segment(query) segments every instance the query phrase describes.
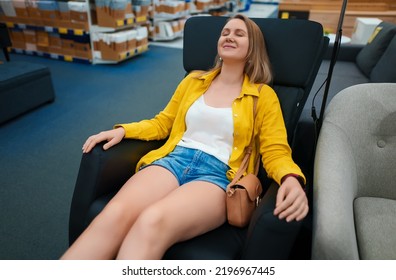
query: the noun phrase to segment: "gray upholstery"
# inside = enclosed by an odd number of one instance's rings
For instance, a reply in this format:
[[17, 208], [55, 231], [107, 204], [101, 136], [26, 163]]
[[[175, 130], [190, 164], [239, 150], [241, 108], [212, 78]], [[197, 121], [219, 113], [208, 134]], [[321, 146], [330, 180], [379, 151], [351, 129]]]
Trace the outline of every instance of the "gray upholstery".
[[326, 112], [323, 125], [319, 137], [315, 158], [314, 174], [313, 219], [313, 234], [312, 259], [396, 259], [396, 182], [394, 178], [394, 172], [396, 168], [396, 83], [372, 83], [352, 86], [338, 93], [332, 100]]

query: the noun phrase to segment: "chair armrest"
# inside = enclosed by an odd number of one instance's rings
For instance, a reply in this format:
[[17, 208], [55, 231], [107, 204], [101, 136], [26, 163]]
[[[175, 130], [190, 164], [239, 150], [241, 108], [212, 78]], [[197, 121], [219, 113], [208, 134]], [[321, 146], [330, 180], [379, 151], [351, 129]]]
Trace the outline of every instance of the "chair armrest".
[[102, 147], [104, 143], [98, 143], [90, 153], [83, 154], [75, 187], [72, 200], [69, 221], [69, 240], [70, 245], [86, 227], [88, 221], [87, 214], [92, 203], [98, 198], [107, 194], [117, 192], [122, 185], [134, 174], [137, 163], [143, 155], [152, 150], [160, 147], [166, 141], [146, 141], [125, 139], [117, 145], [104, 152]]
[[[313, 220], [312, 259], [359, 259], [359, 251], [356, 239], [354, 220], [353, 202], [357, 195], [358, 186], [356, 160], [355, 155], [353, 155], [354, 148], [348, 135], [332, 119], [327, 122], [325, 118], [320, 134], [315, 156], [314, 169], [314, 175]], [[340, 110], [330, 112], [341, 119], [344, 115], [339, 115]]]
[[289, 259], [293, 246], [301, 227], [302, 222], [291, 222], [289, 223], [284, 220], [279, 220], [273, 213], [275, 207], [276, 197], [278, 189], [278, 185], [276, 183], [272, 183], [262, 199], [259, 206], [256, 210], [249, 225], [246, 242], [242, 254], [242, 259], [258, 259], [262, 260], [269, 259]]
[[[364, 45], [358, 44], [344, 44], [346, 45], [341, 45], [339, 52], [337, 56], [337, 60], [342, 61], [348, 61], [355, 62], [357, 56], [359, 52], [363, 49]], [[330, 60], [332, 56], [334, 45], [330, 44], [328, 47], [327, 51], [324, 58], [326, 60]]]

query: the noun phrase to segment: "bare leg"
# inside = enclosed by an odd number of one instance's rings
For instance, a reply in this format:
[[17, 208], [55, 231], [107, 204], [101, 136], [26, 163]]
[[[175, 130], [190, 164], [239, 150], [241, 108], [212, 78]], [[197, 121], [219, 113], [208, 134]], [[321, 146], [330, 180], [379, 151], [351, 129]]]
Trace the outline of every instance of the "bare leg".
[[119, 259], [161, 259], [166, 250], [172, 245], [178, 242], [192, 238], [216, 228], [225, 222], [226, 217], [225, 200], [225, 192], [217, 186], [212, 183], [197, 181], [186, 184], [175, 190], [164, 198], [144, 210], [130, 230], [123, 242], [117, 257]]
[[62, 259], [112, 259], [116, 257], [119, 248], [123, 240], [138, 216], [146, 207], [161, 199], [178, 187], [178, 182], [172, 173], [164, 168], [157, 166], [150, 166], [140, 171], [130, 178], [103, 210], [92, 222], [89, 226], [62, 257]]

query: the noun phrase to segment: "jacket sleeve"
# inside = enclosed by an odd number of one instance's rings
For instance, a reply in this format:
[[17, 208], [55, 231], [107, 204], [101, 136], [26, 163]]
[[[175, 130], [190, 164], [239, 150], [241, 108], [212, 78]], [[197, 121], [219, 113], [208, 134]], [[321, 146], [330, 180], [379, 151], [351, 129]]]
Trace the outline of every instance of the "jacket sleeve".
[[261, 99], [259, 111], [262, 119], [259, 123], [259, 149], [262, 156], [262, 161], [269, 177], [275, 180], [280, 185], [282, 178], [286, 175], [292, 173], [300, 175], [305, 180], [305, 178], [300, 168], [292, 159], [292, 152], [287, 140], [287, 133], [279, 101], [277, 95], [271, 88], [268, 87], [261, 92], [264, 93]]
[[190, 78], [188, 75], [187, 77], [183, 79], [176, 89], [172, 97], [169, 102], [164, 109], [153, 118], [148, 120], [143, 120], [138, 122], [134, 122], [126, 124], [117, 124], [113, 127], [123, 127], [126, 133], [124, 138], [130, 138], [149, 141], [150, 140], [159, 140], [164, 139], [169, 136], [170, 132], [179, 109], [179, 107], [184, 96], [186, 84]]

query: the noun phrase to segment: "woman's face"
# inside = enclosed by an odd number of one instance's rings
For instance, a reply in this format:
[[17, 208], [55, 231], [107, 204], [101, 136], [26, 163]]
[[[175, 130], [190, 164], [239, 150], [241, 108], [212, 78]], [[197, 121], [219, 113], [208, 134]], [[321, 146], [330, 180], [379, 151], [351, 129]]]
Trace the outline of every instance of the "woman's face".
[[238, 19], [232, 19], [225, 25], [221, 33], [220, 37], [218, 41], [218, 53], [221, 58], [225, 61], [238, 61], [245, 62], [248, 50], [249, 45], [249, 41], [247, 28], [245, 24], [242, 20]]

